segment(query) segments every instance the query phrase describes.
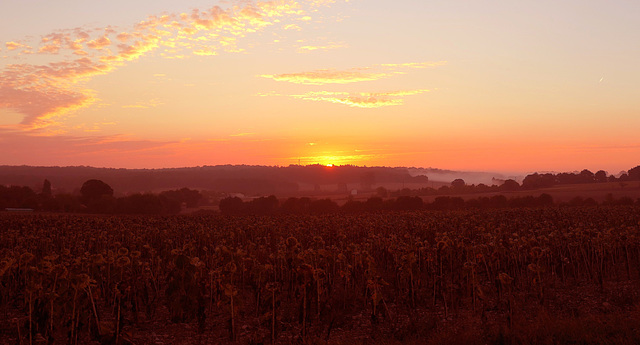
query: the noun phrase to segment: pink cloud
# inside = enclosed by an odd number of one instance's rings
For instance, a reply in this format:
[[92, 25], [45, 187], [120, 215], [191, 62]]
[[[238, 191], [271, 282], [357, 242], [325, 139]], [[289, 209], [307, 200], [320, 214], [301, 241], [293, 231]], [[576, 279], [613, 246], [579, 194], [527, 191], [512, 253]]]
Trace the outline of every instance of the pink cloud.
[[76, 83], [81, 80], [110, 71], [111, 67], [105, 64], [97, 64], [88, 58], [82, 58], [74, 60], [52, 63], [45, 65], [37, 65], [21, 64], [8, 66], [0, 75], [0, 108], [6, 108], [14, 110], [24, 115], [22, 124], [34, 127], [42, 126], [55, 117], [75, 109], [83, 107], [93, 103], [94, 99], [90, 91], [72, 87]]
[[30, 47], [26, 45], [19, 42], [10, 41], [5, 43], [6, 48], [10, 51], [19, 49], [23, 48], [28, 49], [30, 49]]
[[[221, 51], [232, 52], [242, 51], [237, 45], [237, 40], [264, 27], [280, 21], [280, 17], [305, 15], [301, 3], [294, 0], [277, 0], [242, 3], [224, 9], [216, 5], [206, 10], [194, 10], [188, 14], [165, 14], [157, 16], [150, 16], [134, 25], [128, 30], [120, 30], [110, 26], [92, 29], [78, 28], [58, 31], [43, 36], [34, 48], [41, 54], [55, 56], [59, 60], [39, 65], [33, 64], [9, 64], [0, 73], [0, 108], [9, 108], [25, 116], [21, 124], [34, 128], [44, 126], [72, 110], [88, 106], [96, 101], [93, 92], [82, 87], [82, 83], [97, 75], [105, 74], [130, 61], [135, 60], [161, 47], [167, 49], [160, 55], [169, 58], [197, 55], [203, 56], [216, 55]], [[5, 42], [6, 49], [13, 52], [14, 57], [33, 52], [31, 47], [22, 41]], [[315, 1], [306, 5], [315, 11]]]
[[38, 51], [40, 53], [56, 54], [59, 52], [60, 48], [59, 46], [53, 44], [49, 44], [49, 45], [42, 46]]
[[76, 35], [78, 39], [80, 39], [83, 41], [87, 40], [91, 37], [90, 36], [87, 32], [80, 29], [75, 29], [77, 30], [74, 30]]
[[38, 88], [18, 89], [5, 86], [0, 86], [0, 107], [12, 109], [17, 111], [25, 116], [22, 122], [24, 124], [33, 124], [37, 119], [63, 112], [68, 111], [74, 108], [82, 107], [85, 103], [93, 101], [91, 97], [78, 92], [74, 92], [69, 90], [50, 88], [36, 89]]
[[[424, 89], [412, 90], [385, 92], [364, 92], [356, 93], [328, 91], [313, 91], [302, 94], [288, 95], [290, 97], [309, 101], [324, 102], [346, 105], [351, 107], [360, 108], [377, 108], [403, 105], [406, 97], [430, 92], [430, 90]], [[260, 94], [260, 96], [288, 96], [279, 94]]]
[[92, 49], [100, 50], [111, 45], [111, 42], [109, 38], [105, 36], [103, 36], [99, 38], [98, 39], [87, 42], [87, 46]]
[[116, 36], [117, 39], [122, 42], [125, 43], [130, 39], [132, 38], [130, 34], [126, 32], [122, 32]]

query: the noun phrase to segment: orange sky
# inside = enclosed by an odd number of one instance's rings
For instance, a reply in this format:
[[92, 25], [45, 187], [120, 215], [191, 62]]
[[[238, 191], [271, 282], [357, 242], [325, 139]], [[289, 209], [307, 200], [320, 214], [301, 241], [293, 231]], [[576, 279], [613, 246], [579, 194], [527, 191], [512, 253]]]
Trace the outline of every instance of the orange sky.
[[63, 0], [54, 3], [42, 0], [8, 0], [0, 5], [0, 164], [67, 165], [150, 168], [224, 164], [342, 164], [433, 167], [446, 169], [520, 172], [543, 171], [606, 170], [614, 174], [640, 164], [640, 23], [640, 3], [628, 1], [580, 1], [515, 3], [499, 1], [387, 2], [368, 0], [181, 1], [131, 1]]

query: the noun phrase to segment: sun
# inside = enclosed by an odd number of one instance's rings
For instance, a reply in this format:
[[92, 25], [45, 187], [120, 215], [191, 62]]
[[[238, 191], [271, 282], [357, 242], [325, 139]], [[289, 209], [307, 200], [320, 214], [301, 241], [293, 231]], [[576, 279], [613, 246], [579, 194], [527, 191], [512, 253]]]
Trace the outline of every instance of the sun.
[[334, 165], [330, 163], [325, 165], [327, 166], [325, 167], [333, 167]]

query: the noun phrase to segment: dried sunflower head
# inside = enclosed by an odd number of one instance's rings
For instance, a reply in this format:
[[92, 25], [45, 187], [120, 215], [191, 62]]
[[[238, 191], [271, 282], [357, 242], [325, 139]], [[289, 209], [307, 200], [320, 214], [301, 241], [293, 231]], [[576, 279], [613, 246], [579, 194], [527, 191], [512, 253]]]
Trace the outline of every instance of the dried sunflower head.
[[272, 291], [274, 292], [278, 290], [279, 288], [279, 283], [277, 282], [270, 282], [266, 284], [266, 288], [268, 291]]
[[118, 256], [126, 256], [129, 252], [130, 251], [126, 248], [124, 247], [120, 247], [122, 248], [119, 248], [117, 252], [118, 254]]
[[294, 237], [290, 237], [286, 239], [286, 245], [288, 248], [292, 248], [296, 246], [298, 243], [297, 239]]
[[28, 252], [26, 252], [22, 254], [19, 259], [21, 264], [26, 264], [30, 262], [34, 259], [34, 255]]
[[498, 278], [503, 285], [506, 286], [510, 284], [513, 280], [514, 279], [507, 274], [503, 272], [498, 275]]
[[236, 264], [234, 262], [230, 262], [225, 266], [225, 270], [228, 272], [232, 273], [236, 272], [237, 268]]
[[10, 269], [13, 264], [13, 260], [9, 259], [5, 259], [5, 260], [0, 261], [0, 277], [1, 277]]
[[75, 277], [75, 284], [74, 284], [77, 289], [83, 289], [89, 286], [89, 285], [91, 281], [90, 276], [84, 273], [81, 273]]
[[231, 297], [237, 295], [237, 291], [238, 292], [236, 287], [230, 284], [226, 284], [224, 288], [224, 293], [226, 296]]
[[122, 256], [117, 259], [116, 264], [119, 267], [123, 267], [130, 264], [131, 262], [131, 260], [126, 256]]
[[326, 274], [324, 270], [322, 269], [315, 269], [314, 272], [314, 278], [321, 281], [325, 279], [326, 278]]
[[45, 261], [47, 260], [43, 261], [39, 264], [39, 271], [46, 274], [50, 274], [53, 270], [53, 264], [49, 261]]
[[533, 258], [537, 259], [541, 257], [543, 253], [542, 249], [539, 247], [538, 246], [531, 248], [530, 253], [530, 254]]
[[103, 255], [102, 254], [98, 254], [93, 256], [93, 263], [97, 265], [102, 265], [106, 262]]

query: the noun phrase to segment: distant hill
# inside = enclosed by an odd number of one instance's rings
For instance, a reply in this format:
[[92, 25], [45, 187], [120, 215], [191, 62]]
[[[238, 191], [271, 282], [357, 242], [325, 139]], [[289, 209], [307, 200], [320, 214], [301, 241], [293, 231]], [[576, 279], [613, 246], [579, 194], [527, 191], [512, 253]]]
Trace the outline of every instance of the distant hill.
[[[82, 166], [66, 167], [0, 166], [0, 185], [11, 185], [29, 186], [36, 190], [40, 189], [44, 179], [48, 179], [56, 192], [73, 192], [78, 190], [84, 181], [91, 179], [99, 179], [110, 185], [118, 195], [137, 192], [154, 192], [185, 187], [194, 189], [233, 193], [242, 193], [246, 195], [266, 195], [270, 194], [283, 195], [316, 190], [338, 190], [346, 188], [373, 189], [379, 186], [426, 186], [429, 181], [438, 181], [439, 179], [430, 180], [429, 170], [422, 171], [401, 167], [371, 167], [341, 166], [329, 167], [318, 165], [301, 166], [295, 165], [284, 167], [237, 165], [220, 165], [214, 166], [161, 169], [126, 169], [98, 168]], [[446, 171], [447, 183], [458, 177], [465, 178], [469, 173]]]

